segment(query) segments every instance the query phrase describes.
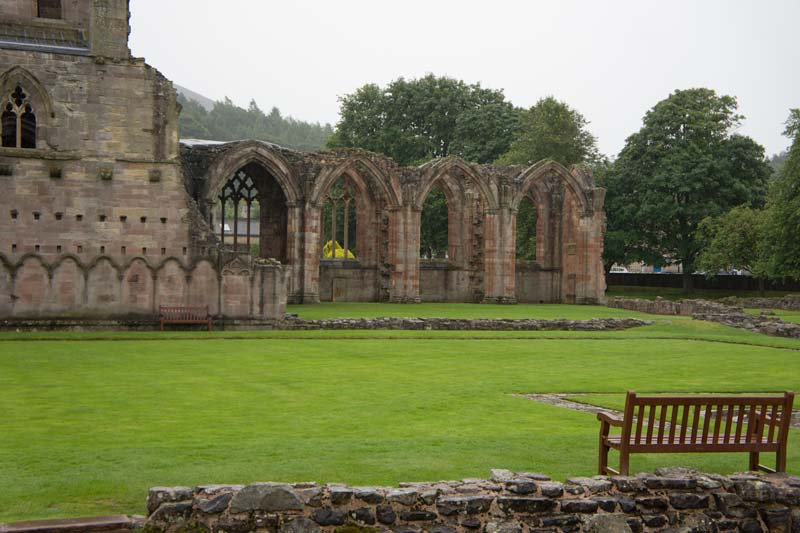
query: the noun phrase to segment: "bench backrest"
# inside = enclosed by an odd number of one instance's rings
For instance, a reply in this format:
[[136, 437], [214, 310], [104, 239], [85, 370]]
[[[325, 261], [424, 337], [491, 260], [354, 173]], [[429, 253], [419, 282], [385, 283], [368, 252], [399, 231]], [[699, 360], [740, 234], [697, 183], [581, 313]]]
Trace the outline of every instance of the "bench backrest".
[[639, 396], [629, 390], [626, 400], [622, 432], [622, 445], [655, 447], [694, 446], [706, 448], [724, 448], [732, 450], [752, 443], [775, 444], [785, 440], [789, 430], [794, 393], [787, 392], [780, 396]]
[[159, 312], [161, 317], [165, 320], [206, 320], [208, 317], [208, 306], [201, 307], [181, 306], [159, 306]]

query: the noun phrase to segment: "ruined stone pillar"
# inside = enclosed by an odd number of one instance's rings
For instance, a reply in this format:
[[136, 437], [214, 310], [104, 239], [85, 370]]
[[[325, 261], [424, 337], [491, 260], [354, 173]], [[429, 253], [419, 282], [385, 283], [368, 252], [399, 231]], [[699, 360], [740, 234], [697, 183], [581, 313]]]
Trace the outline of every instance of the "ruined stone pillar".
[[319, 303], [319, 277], [321, 246], [321, 210], [319, 206], [308, 204], [304, 210], [304, 221], [303, 240], [304, 246], [302, 256], [303, 273], [302, 302], [306, 304], [313, 303]]
[[516, 303], [515, 282], [515, 242], [516, 216], [509, 207], [502, 207], [485, 215], [484, 253], [484, 294], [483, 303]]
[[254, 310], [255, 318], [266, 320], [283, 320], [286, 310], [287, 298], [287, 271], [278, 263], [271, 264], [267, 261], [259, 261], [254, 265], [255, 289], [254, 299], [259, 305]]
[[580, 269], [578, 275], [577, 302], [590, 304], [597, 303], [605, 303], [605, 272], [602, 261], [604, 242], [605, 216], [603, 209], [605, 190], [597, 188], [593, 190], [593, 194], [590, 198], [593, 203], [592, 210], [584, 213], [580, 221], [581, 244]]
[[303, 236], [304, 211], [302, 207], [295, 204], [288, 204], [287, 231], [287, 238], [286, 265], [283, 269], [287, 270], [288, 298], [292, 303], [298, 303], [302, 302], [303, 296], [302, 285], [303, 287], [303, 274], [302, 270], [303, 260], [302, 250]]
[[421, 210], [413, 206], [404, 206], [389, 213], [389, 257], [391, 265], [391, 286], [390, 301], [398, 303], [420, 303], [419, 282], [420, 260], [419, 256], [420, 238]]

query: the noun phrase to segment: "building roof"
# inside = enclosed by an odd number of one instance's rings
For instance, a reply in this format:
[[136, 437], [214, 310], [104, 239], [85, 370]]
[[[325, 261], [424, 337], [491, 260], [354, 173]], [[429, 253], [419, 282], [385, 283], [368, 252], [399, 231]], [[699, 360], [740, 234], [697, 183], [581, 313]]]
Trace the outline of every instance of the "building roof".
[[81, 30], [60, 26], [55, 27], [23, 25], [7, 22], [0, 22], [0, 48], [59, 53], [74, 55], [90, 55], [90, 47]]

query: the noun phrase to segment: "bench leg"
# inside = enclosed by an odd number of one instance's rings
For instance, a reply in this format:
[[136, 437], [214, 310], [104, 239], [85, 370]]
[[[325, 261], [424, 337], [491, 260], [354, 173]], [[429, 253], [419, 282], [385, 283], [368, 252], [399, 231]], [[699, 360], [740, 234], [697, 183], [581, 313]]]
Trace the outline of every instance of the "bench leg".
[[598, 470], [599, 475], [606, 475], [608, 466], [608, 456], [610, 448], [605, 444], [605, 440], [609, 432], [610, 425], [606, 422], [601, 422], [601, 426], [599, 440], [599, 447]]
[[162, 319], [160, 322], [160, 330], [163, 331], [164, 331], [164, 322]]
[[749, 471], [759, 471], [759, 452], [749, 452]]
[[786, 471], [786, 457], [787, 453], [785, 440], [780, 446], [778, 451], [776, 454], [776, 473], [781, 473]]
[[619, 470], [621, 476], [629, 476], [629, 454], [627, 450], [620, 449], [620, 472]]
[[212, 331], [212, 321], [210, 320], [208, 320], [208, 325], [207, 323], [208, 329], [209, 332]]

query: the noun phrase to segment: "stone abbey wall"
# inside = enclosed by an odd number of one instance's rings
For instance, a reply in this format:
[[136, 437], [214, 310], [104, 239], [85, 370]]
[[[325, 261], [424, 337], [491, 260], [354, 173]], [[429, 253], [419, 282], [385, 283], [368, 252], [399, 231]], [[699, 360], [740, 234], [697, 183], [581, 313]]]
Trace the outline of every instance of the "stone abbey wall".
[[0, 253], [0, 294], [11, 295], [0, 300], [0, 317], [13, 317], [23, 319], [68, 317], [90, 319], [113, 317], [132, 319], [139, 317], [150, 318], [158, 314], [158, 306], [208, 306], [211, 315], [237, 319], [257, 318], [272, 319], [283, 317], [285, 313], [285, 276], [280, 264], [270, 262], [249, 264], [243, 261], [227, 264], [221, 271], [215, 263], [205, 259], [189, 264], [176, 257], [169, 257], [155, 264], [140, 256], [121, 263], [108, 256], [100, 256], [85, 265], [77, 255], [70, 254], [48, 263], [40, 255], [28, 254], [12, 264]]
[[[453, 157], [435, 160], [419, 167], [400, 167], [384, 156], [355, 149], [303, 154], [260, 141], [223, 143], [187, 140], [181, 146], [185, 179], [207, 229], [219, 224], [219, 196], [231, 176], [243, 172], [264, 189], [279, 189], [280, 201], [261, 206], [279, 205], [285, 216], [269, 226], [262, 217], [262, 236], [270, 232], [280, 240], [281, 261], [289, 270], [289, 301], [309, 303], [332, 300], [413, 302], [422, 301], [487, 302], [497, 303], [534, 302], [596, 303], [604, 300], [605, 283], [601, 260], [604, 228], [604, 190], [596, 186], [590, 173], [580, 167], [568, 169], [552, 161], [543, 161], [530, 167], [478, 165]], [[350, 242], [357, 243], [358, 256], [354, 259], [323, 259], [325, 200], [335, 184], [344, 182], [352, 185], [358, 224]], [[448, 259], [426, 260], [420, 257], [420, 228], [423, 203], [434, 187], [442, 188], [448, 201]], [[516, 216], [523, 200], [531, 200], [537, 209], [537, 262], [516, 262]], [[194, 248], [213, 248], [218, 241], [217, 235], [193, 232]]]
[[[0, 155], [0, 316], [81, 316], [103, 310], [116, 314], [151, 312], [160, 303], [205, 303], [222, 315], [242, 317], [242, 309], [282, 309], [285, 300], [259, 306], [264, 267], [254, 268], [256, 258], [280, 261], [280, 274], [266, 276], [286, 283], [270, 292], [291, 302], [348, 301], [561, 302], [592, 303], [602, 301], [605, 286], [601, 259], [604, 224], [604, 193], [585, 169], [544, 161], [527, 168], [477, 165], [452, 157], [411, 168], [400, 167], [384, 156], [357, 150], [299, 153], [260, 141], [221, 143], [178, 139], [179, 105], [171, 82], [128, 50], [129, 8], [127, 0], [77, 0], [61, 3], [60, 18], [40, 18], [33, 0], [0, 0], [0, 105], [4, 135]], [[220, 202], [236, 175], [246, 177], [261, 208], [255, 251], [220, 239]], [[357, 250], [356, 258], [322, 258], [328, 227], [324, 210], [335, 189], [345, 182], [352, 214], [358, 221], [348, 247]], [[445, 193], [449, 214], [447, 259], [428, 261], [420, 257], [421, 214], [424, 202], [435, 186]], [[517, 264], [515, 252], [516, 217], [522, 201], [531, 201], [537, 212], [537, 261]], [[210, 268], [217, 277], [215, 290], [197, 291], [202, 276], [211, 277]], [[253, 319], [282, 317], [251, 311]], [[186, 280], [174, 282], [161, 277], [176, 278], [179, 269]], [[101, 281], [113, 270], [118, 282]], [[234, 271], [247, 280], [234, 281], [229, 274]], [[96, 307], [105, 298], [115, 304]]]
[[561, 484], [539, 474], [493, 470], [489, 480], [471, 479], [433, 483], [403, 483], [398, 487], [351, 487], [344, 485], [254, 483], [246, 486], [216, 485], [151, 489], [147, 500], [148, 516], [146, 527], [154, 531], [211, 531], [326, 532], [330, 531], [371, 532], [380, 531], [446, 533], [478, 531], [490, 533], [557, 533], [561, 532], [630, 533], [657, 531], [688, 532], [795, 532], [800, 530], [800, 478], [741, 474], [727, 477], [682, 469], [666, 469], [655, 474], [644, 474], [633, 477], [575, 477]]

